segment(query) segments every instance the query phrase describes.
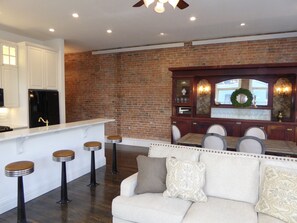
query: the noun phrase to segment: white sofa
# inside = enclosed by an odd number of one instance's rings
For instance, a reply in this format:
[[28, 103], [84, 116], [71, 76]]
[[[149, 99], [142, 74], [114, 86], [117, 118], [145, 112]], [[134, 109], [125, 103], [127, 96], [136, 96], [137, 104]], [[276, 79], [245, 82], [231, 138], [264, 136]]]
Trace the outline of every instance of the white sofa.
[[203, 189], [208, 198], [207, 202], [201, 203], [197, 202], [195, 203], [177, 198], [167, 198], [163, 197], [162, 193], [147, 193], [136, 195], [134, 191], [137, 181], [137, 173], [129, 177], [122, 181], [120, 195], [115, 198], [112, 203], [112, 207], [113, 223], [120, 223], [134, 222], [145, 223], [250, 223], [283, 223], [283, 221], [265, 214], [255, 212], [255, 206], [259, 199], [262, 177], [266, 166], [273, 166], [290, 168], [297, 172], [297, 159], [284, 157], [270, 156], [224, 151], [220, 151], [194, 147], [190, 147], [167, 144], [151, 144], [148, 157], [175, 157], [180, 160], [184, 160], [201, 161], [206, 165], [205, 184]]

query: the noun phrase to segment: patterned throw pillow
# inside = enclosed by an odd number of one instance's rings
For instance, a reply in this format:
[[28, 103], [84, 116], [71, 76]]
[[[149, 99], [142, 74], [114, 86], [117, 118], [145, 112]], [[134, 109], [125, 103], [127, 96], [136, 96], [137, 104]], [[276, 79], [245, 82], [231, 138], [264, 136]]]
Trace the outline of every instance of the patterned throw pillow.
[[257, 212], [260, 212], [274, 217], [289, 223], [297, 223], [297, 172], [295, 171], [282, 168], [266, 167], [264, 177], [262, 192], [259, 200], [255, 208]]
[[202, 189], [205, 183], [205, 168], [206, 168], [204, 163], [200, 163], [193, 161], [182, 161], [175, 158], [167, 158], [166, 161], [167, 174], [166, 179], [166, 185], [167, 189], [163, 194], [164, 197], [177, 197], [182, 199], [191, 201], [196, 202], [206, 202], [207, 198]]

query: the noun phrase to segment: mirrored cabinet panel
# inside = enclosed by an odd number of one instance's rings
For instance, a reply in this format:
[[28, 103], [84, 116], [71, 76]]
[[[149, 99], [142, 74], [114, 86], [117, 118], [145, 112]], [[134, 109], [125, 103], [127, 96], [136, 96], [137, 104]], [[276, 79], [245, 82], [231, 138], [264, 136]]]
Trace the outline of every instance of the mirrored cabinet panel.
[[[234, 91], [240, 88], [249, 90], [251, 92], [252, 96], [253, 105], [268, 106], [268, 83], [261, 81], [253, 79], [228, 79], [230, 80], [223, 81], [215, 84], [215, 99], [214, 99], [216, 104], [228, 105], [232, 105], [231, 96]], [[247, 95], [243, 94], [239, 94], [236, 98], [236, 101], [240, 103], [244, 103], [248, 100]]]

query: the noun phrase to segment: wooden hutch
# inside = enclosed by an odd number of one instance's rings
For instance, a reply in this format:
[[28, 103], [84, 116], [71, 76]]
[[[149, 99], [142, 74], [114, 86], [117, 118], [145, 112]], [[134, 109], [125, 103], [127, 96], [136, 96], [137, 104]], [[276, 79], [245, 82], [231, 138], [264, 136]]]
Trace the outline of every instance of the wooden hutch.
[[[244, 135], [246, 129], [253, 126], [257, 126], [263, 128], [266, 132], [269, 139], [287, 140], [297, 142], [297, 110], [296, 99], [297, 95], [296, 91], [297, 63], [286, 63], [282, 64], [268, 64], [246, 65], [209, 66], [176, 68], [168, 68], [172, 73], [172, 113], [171, 122], [179, 128], [182, 136], [190, 132], [204, 134], [209, 126], [213, 124], [220, 124], [225, 127], [229, 136], [235, 136], [240, 137]], [[222, 103], [217, 101], [218, 85], [234, 79], [241, 80], [248, 80], [248, 84], [252, 80], [260, 81], [266, 83], [267, 89], [266, 97], [263, 103], [258, 104], [255, 95], [252, 104], [245, 108], [235, 107], [233, 103]], [[250, 112], [261, 115], [268, 114], [265, 118], [253, 118], [253, 116], [237, 117], [229, 116], [229, 110], [233, 112], [242, 112], [243, 110], [248, 113]], [[278, 86], [280, 80], [287, 84], [289, 86]], [[283, 87], [286, 89], [283, 93], [279, 87]], [[283, 117], [278, 117], [280, 111]], [[256, 87], [253, 92], [257, 92]], [[223, 113], [225, 117], [220, 117]], [[265, 92], [261, 93], [265, 96]]]

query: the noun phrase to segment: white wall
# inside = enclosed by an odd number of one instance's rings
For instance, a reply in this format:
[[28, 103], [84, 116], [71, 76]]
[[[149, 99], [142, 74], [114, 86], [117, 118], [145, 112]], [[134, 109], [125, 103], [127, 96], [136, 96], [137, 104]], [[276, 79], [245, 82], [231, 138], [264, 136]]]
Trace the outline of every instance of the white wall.
[[44, 44], [43, 41], [42, 41], [28, 37], [24, 36], [11, 33], [1, 30], [0, 31], [0, 39], [1, 39], [17, 43], [17, 42], [21, 42], [26, 41], [34, 43], [43, 45]]

